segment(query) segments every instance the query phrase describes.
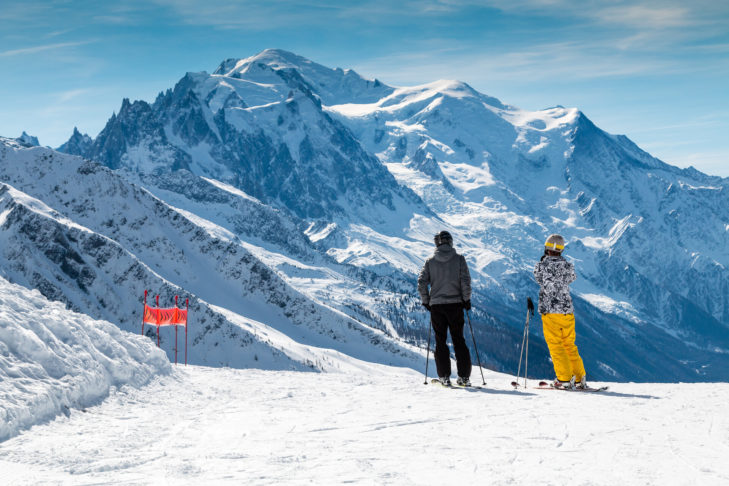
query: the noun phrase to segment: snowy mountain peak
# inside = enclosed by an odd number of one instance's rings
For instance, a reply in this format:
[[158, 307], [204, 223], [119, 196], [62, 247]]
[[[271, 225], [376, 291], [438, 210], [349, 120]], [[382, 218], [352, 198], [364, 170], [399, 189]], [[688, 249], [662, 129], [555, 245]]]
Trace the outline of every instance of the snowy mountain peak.
[[362, 103], [372, 103], [391, 93], [393, 88], [382, 83], [376, 79], [367, 79], [350, 69], [330, 68], [288, 51], [277, 49], [267, 49], [251, 57], [239, 59], [232, 58], [223, 61], [213, 73], [214, 76], [222, 76], [240, 79], [255, 83], [277, 84], [283, 81], [290, 84], [291, 76], [283, 73], [287, 71], [293, 71], [297, 73], [312, 92], [319, 96], [324, 104], [330, 105], [353, 102]]
[[501, 113], [503, 117], [516, 127], [533, 130], [544, 131], [548, 131], [565, 126], [576, 126], [581, 118], [585, 116], [576, 108], [566, 108], [559, 106], [536, 111], [531, 111], [512, 108]]
[[479, 93], [466, 83], [458, 80], [445, 79], [441, 79], [421, 86], [423, 89], [436, 91], [443, 94], [456, 98], [471, 97], [478, 97], [482, 95]]
[[37, 137], [29, 135], [24, 130], [19, 138], [14, 139], [21, 144], [27, 147], [40, 146], [39, 141]]
[[66, 143], [57, 148], [59, 152], [83, 156], [89, 149], [93, 143], [92, 138], [87, 134], [82, 134], [77, 127], [74, 127], [73, 134]]
[[300, 69], [305, 65], [316, 64], [311, 61], [294, 53], [280, 49], [267, 49], [255, 55], [247, 58], [231, 58], [222, 62], [213, 74], [220, 75], [231, 76], [236, 72], [240, 73], [244, 72], [251, 66], [257, 64], [263, 64], [275, 69], [280, 69], [289, 68]]

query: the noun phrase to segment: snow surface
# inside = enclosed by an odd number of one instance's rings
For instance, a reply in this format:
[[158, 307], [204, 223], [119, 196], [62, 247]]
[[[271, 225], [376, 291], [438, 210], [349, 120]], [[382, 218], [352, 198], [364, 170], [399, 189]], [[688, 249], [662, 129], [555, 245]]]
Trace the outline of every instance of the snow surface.
[[[34, 484], [427, 484], [660, 485], [728, 484], [729, 464], [726, 460], [729, 438], [729, 417], [725, 412], [729, 384], [678, 384], [666, 385], [611, 384], [611, 391], [588, 395], [549, 390], [512, 391], [509, 376], [487, 372], [487, 389], [445, 389], [437, 385], [424, 386], [422, 372], [370, 364], [369, 369], [354, 373], [313, 373], [180, 367], [144, 388], [123, 387], [113, 391], [109, 399], [84, 413], [73, 412], [0, 444], [0, 483], [21, 485]], [[480, 383], [477, 367], [472, 378]]]
[[171, 366], [164, 353], [154, 347], [151, 340], [122, 331], [110, 322], [94, 320], [87, 316], [66, 310], [62, 304], [49, 302], [36, 290], [30, 291], [20, 286], [9, 283], [0, 276], [0, 442], [16, 434], [21, 430], [54, 417], [62, 413], [69, 415], [72, 409], [81, 409], [99, 402], [112, 390], [121, 386], [137, 387], [148, 383], [156, 374], [169, 374]]

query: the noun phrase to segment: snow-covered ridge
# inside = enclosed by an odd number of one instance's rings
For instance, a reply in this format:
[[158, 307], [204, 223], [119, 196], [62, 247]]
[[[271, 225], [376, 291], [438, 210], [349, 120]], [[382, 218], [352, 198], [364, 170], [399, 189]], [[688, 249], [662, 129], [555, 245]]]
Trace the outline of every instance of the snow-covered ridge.
[[460, 100], [471, 99], [483, 102], [485, 106], [495, 110], [507, 110], [511, 108], [504, 105], [497, 99], [480, 94], [467, 84], [456, 80], [440, 80], [426, 84], [409, 87], [401, 87], [394, 89], [392, 93], [379, 99], [372, 103], [354, 102], [327, 106], [329, 110], [347, 116], [362, 116], [369, 115], [379, 112], [393, 113], [408, 107], [412, 112], [415, 106], [424, 105], [428, 109], [432, 109], [442, 102], [441, 98], [445, 97]]
[[10, 283], [0, 276], [0, 442], [31, 426], [96, 404], [108, 395], [111, 389], [127, 386], [138, 387], [146, 384], [157, 375], [169, 374], [171, 367], [166, 355], [155, 347], [152, 341], [120, 330], [116, 325], [67, 310], [62, 304], [50, 302], [39, 293]]
[[[156, 178], [157, 184], [148, 187], [171, 201], [171, 205], [116, 173], [95, 163], [45, 149], [26, 149], [0, 145], [0, 179], [13, 183], [28, 194], [4, 183], [0, 211], [6, 216], [0, 230], [0, 269], [14, 281], [41, 290], [45, 295], [98, 318], [109, 319], [130, 332], [138, 329], [140, 314], [139, 300], [145, 288], [167, 296], [179, 294], [189, 296], [193, 318], [190, 329], [190, 363], [273, 369], [336, 369], [339, 365], [336, 359], [323, 360], [309, 346], [331, 348], [364, 360], [375, 356], [383, 362], [408, 363], [414, 359], [413, 350], [384, 333], [361, 322], [384, 322], [373, 313], [353, 309], [323, 296], [317, 297], [283, 278], [276, 266], [280, 264], [304, 282], [302, 272], [325, 282], [341, 277], [353, 269], [343, 268], [328, 275], [325, 271], [279, 255], [282, 250], [320, 266], [325, 258], [301, 237], [286, 236], [297, 229], [291, 220], [243, 193], [183, 172]], [[27, 194], [41, 197], [64, 212], [64, 216]], [[165, 350], [173, 356], [169, 333], [162, 339]], [[237, 237], [255, 233], [254, 244], [244, 243]], [[347, 276], [349, 288], [359, 284]]]

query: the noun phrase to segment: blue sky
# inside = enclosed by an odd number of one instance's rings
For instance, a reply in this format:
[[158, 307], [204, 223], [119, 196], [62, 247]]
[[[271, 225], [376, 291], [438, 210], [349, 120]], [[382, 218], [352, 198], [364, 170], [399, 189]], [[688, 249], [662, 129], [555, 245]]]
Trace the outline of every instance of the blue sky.
[[506, 103], [532, 110], [559, 105], [578, 107], [600, 127], [612, 133], [626, 134], [645, 150], [669, 163], [683, 167], [692, 165], [710, 174], [729, 176], [729, 2], [709, 0], [675, 1], [447, 0], [331, 2], [319, 1], [136, 0], [113, 2], [75, 0], [29, 1], [0, 0], [0, 135], [16, 137], [24, 130], [39, 137], [41, 144], [57, 147], [69, 137], [74, 126], [95, 137], [124, 98], [153, 100], [158, 92], [171, 87], [188, 71], [213, 71], [224, 58], [249, 56], [269, 47], [286, 49], [331, 67], [353, 68], [361, 74], [394, 85], [420, 84], [443, 78], [458, 79]]

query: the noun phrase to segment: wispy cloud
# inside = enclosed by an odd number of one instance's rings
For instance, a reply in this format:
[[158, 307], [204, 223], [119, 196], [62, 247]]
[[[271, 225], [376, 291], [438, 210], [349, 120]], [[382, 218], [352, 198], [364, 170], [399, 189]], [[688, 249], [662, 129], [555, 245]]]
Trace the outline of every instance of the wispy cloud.
[[601, 22], [606, 23], [633, 27], [643, 29], [667, 29], [694, 26], [700, 24], [699, 20], [690, 9], [683, 7], [654, 7], [646, 5], [626, 5], [622, 6], [613, 6], [600, 9], [588, 15]]
[[48, 14], [52, 10], [52, 6], [47, 3], [33, 0], [27, 0], [27, 1], [3, 6], [0, 10], [0, 22], [9, 22], [28, 21], [29, 19], [42, 17]]
[[208, 0], [203, 4], [196, 0], [152, 0], [158, 5], [170, 8], [188, 24], [213, 26], [221, 28], [240, 28], [254, 30], [273, 30], [286, 26], [294, 27], [311, 26], [330, 26], [335, 22], [350, 21], [358, 23], [361, 28], [366, 24], [381, 26], [401, 24], [411, 19], [420, 17], [433, 19], [444, 14], [453, 14], [461, 11], [470, 4], [476, 5], [477, 3], [458, 0], [403, 0], [395, 2], [388, 0], [366, 0], [355, 2], [334, 2], [330, 0], [308, 0], [303, 2], [287, 0], [251, 0], [244, 2], [238, 2], [227, 0]]
[[643, 75], [677, 74], [683, 70], [694, 71], [697, 67], [674, 63], [669, 60], [625, 55], [612, 49], [609, 42], [582, 43], [575, 41], [548, 43], [520, 48], [483, 50], [475, 52], [466, 45], [456, 49], [433, 51], [424, 48], [414, 55], [412, 51], [405, 51], [363, 61], [353, 67], [360, 73], [375, 73], [385, 82], [389, 79], [396, 83], [425, 83], [441, 78], [456, 78], [469, 83], [508, 81], [515, 83], [530, 84], [541, 81], [582, 80], [628, 77]]
[[52, 38], [62, 36], [74, 30], [73, 28], [68, 28], [70, 29], [65, 29], [53, 31], [48, 33], [43, 37], [45, 38]]
[[7, 57], [23, 55], [33, 54], [45, 51], [61, 49], [89, 44], [95, 41], [82, 41], [80, 42], [71, 42], [48, 44], [35, 46], [16, 49], [3, 51], [0, 51], [0, 57]]
[[[578, 2], [567, 0], [483, 0], [482, 5], [488, 5], [514, 16], [538, 16], [563, 21], [584, 22], [585, 26], [597, 29], [617, 29], [616, 35], [640, 36], [646, 38], [682, 41], [687, 38], [707, 38], [713, 35], [726, 34], [726, 25], [729, 20], [729, 3], [715, 0], [693, 0], [689, 2], [682, 0], [585, 0]], [[469, 0], [460, 0], [463, 5], [472, 4]]]
[[673, 157], [672, 163], [682, 167], [687, 167], [692, 166], [697, 168], [703, 172], [712, 175], [717, 175], [723, 177], [729, 177], [729, 150], [720, 150], [718, 151], [712, 151], [694, 152], [686, 154], [678, 154]]
[[[192, 25], [210, 26], [224, 29], [241, 28], [257, 31], [272, 30], [286, 26], [318, 24], [323, 21], [322, 11], [335, 11], [337, 7], [329, 2], [317, 1], [310, 1], [303, 4], [292, 2], [254, 0], [245, 2], [232, 2], [225, 0], [208, 0], [203, 4], [196, 0], [153, 0], [157, 5], [169, 8], [179, 16], [183, 22]], [[330, 14], [325, 18], [331, 18]]]
[[88, 89], [76, 89], [72, 90], [68, 90], [63, 92], [58, 96], [57, 103], [66, 103], [74, 99], [89, 93], [92, 90]]
[[[729, 115], [723, 112], [719, 113], [710, 113], [690, 119], [680, 123], [657, 125], [652, 125], [639, 128], [633, 128], [630, 133], [641, 133], [660, 132], [687, 129], [712, 127], [717, 128], [729, 126]], [[694, 139], [688, 142], [693, 143]]]

